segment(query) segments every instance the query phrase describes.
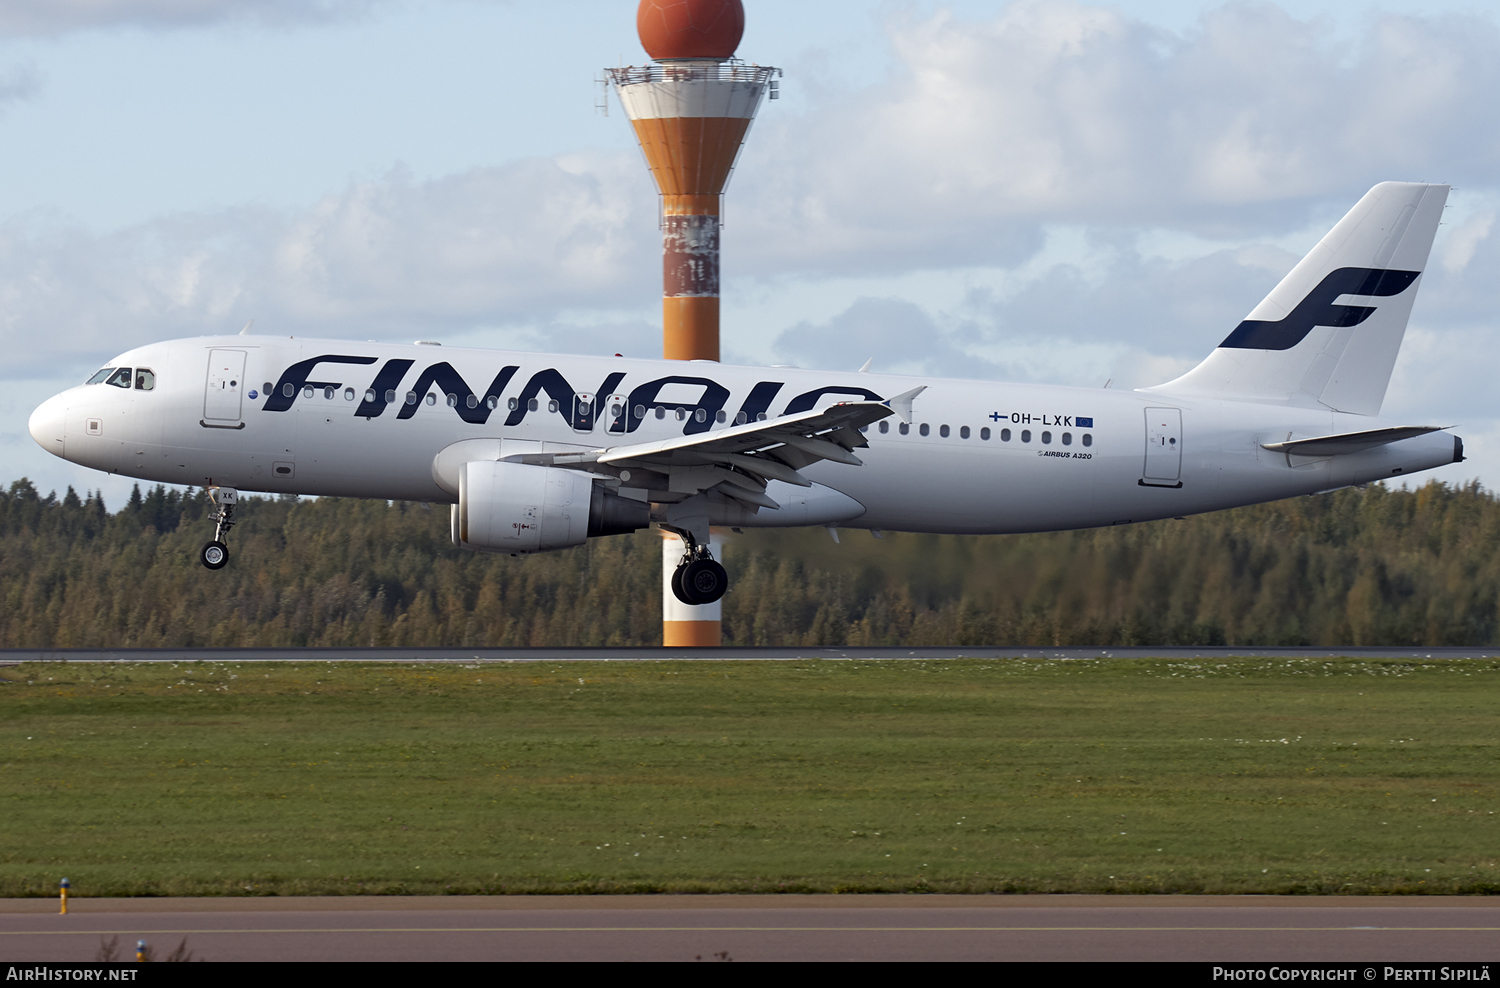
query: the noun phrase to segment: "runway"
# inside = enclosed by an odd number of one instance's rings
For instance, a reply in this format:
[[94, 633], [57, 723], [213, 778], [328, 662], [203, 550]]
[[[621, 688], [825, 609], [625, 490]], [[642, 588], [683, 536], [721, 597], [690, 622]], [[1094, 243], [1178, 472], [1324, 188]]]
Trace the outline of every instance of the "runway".
[[183, 943], [196, 959], [214, 961], [1023, 961], [1350, 962], [1355, 964], [1484, 962], [1500, 956], [1500, 898], [1427, 897], [1105, 896], [748, 896], [694, 896], [179, 899], [83, 899], [70, 902], [70, 915], [58, 916], [55, 900], [0, 900], [0, 961], [72, 962], [96, 960], [102, 943], [118, 936], [121, 960], [132, 959], [137, 939], [164, 955]]
[[1174, 660], [1245, 658], [1287, 658], [1317, 661], [1341, 657], [1409, 661], [1500, 658], [1500, 647], [1248, 647], [1234, 646], [1018, 648], [973, 646], [928, 648], [864, 647], [771, 647], [666, 648], [660, 647], [477, 648], [447, 647], [339, 648], [114, 648], [0, 649], [0, 665], [40, 661], [107, 662], [457, 662], [690, 661], [905, 660], [935, 660], [964, 658], [1083, 660], [1160, 658]]

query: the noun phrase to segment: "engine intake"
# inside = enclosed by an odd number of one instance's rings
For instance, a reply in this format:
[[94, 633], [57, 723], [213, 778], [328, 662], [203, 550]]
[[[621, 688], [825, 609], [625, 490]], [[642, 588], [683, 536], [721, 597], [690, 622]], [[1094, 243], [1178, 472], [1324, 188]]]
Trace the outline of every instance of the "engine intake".
[[459, 503], [451, 509], [453, 543], [468, 550], [520, 555], [565, 548], [582, 544], [590, 537], [628, 533], [649, 526], [649, 505], [608, 492], [582, 472], [551, 467], [487, 460], [464, 463], [459, 472]]

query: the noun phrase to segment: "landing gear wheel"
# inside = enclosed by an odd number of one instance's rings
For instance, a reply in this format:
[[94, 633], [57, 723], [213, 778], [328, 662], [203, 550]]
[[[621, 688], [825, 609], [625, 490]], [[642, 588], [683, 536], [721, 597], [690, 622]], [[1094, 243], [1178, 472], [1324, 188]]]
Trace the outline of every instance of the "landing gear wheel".
[[723, 597], [728, 587], [728, 576], [723, 566], [711, 558], [699, 558], [678, 569], [673, 579], [674, 591], [680, 600], [691, 605], [702, 605], [714, 603]]
[[211, 500], [216, 507], [211, 519], [215, 525], [214, 539], [204, 546], [200, 554], [200, 560], [207, 569], [216, 570], [223, 568], [228, 562], [229, 554], [225, 540], [230, 529], [234, 526], [233, 515], [238, 502], [238, 490], [228, 487], [211, 487], [208, 489]]
[[200, 560], [206, 568], [213, 570], [221, 569], [227, 564], [229, 556], [227, 546], [222, 542], [214, 540], [206, 543], [200, 554]]

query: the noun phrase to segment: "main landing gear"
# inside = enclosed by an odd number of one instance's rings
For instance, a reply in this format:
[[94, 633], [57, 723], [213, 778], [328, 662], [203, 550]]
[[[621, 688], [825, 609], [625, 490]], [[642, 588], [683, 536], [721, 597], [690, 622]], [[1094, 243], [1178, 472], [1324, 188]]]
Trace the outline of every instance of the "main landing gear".
[[683, 558], [673, 573], [671, 584], [674, 595], [683, 603], [696, 606], [714, 603], [723, 597], [728, 587], [728, 576], [724, 567], [713, 559], [708, 546], [698, 543], [689, 531], [679, 530], [675, 532], [683, 540], [686, 547]]
[[238, 491], [232, 488], [220, 487], [210, 487], [209, 492], [210, 497], [217, 507], [212, 519], [216, 526], [214, 539], [204, 545], [200, 553], [200, 560], [207, 569], [216, 570], [223, 568], [228, 563], [229, 553], [224, 540], [234, 524], [232, 518], [234, 509], [238, 502]]

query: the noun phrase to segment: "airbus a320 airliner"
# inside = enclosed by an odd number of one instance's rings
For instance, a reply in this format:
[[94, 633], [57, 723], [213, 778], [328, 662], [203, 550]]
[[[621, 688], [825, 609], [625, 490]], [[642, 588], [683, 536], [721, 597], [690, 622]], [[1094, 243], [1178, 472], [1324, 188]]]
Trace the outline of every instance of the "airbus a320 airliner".
[[1450, 187], [1385, 182], [1371, 190], [1198, 367], [1167, 383], [1133, 392], [729, 365], [241, 335], [201, 337], [147, 345], [119, 355], [85, 382], [44, 402], [29, 419], [30, 433], [43, 448], [74, 463], [143, 480], [209, 487], [219, 511], [201, 562], [215, 570], [229, 561], [225, 541], [240, 490], [450, 503], [453, 540], [466, 549], [513, 554], [554, 550], [656, 524], [682, 537], [686, 549], [672, 589], [686, 604], [707, 604], [723, 596], [728, 578], [708, 551], [710, 526], [827, 526], [936, 533], [1011, 533], [1084, 528], [1180, 516], [1393, 478], [1463, 460], [1462, 440], [1438, 427], [1383, 420], [1378, 415]]

